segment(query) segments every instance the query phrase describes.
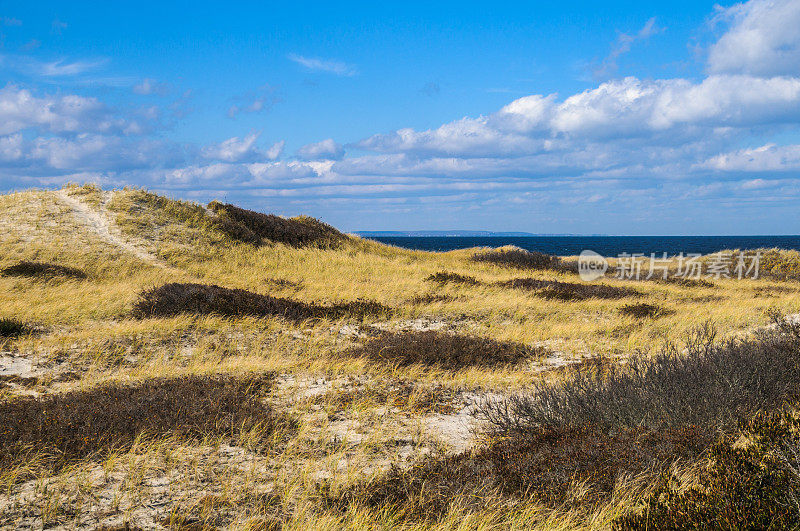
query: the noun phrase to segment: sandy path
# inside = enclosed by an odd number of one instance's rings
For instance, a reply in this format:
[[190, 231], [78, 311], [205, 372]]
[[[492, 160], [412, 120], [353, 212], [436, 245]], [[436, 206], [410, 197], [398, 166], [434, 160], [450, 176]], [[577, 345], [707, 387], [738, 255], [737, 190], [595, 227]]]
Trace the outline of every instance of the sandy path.
[[134, 255], [141, 260], [156, 267], [167, 267], [164, 263], [140, 246], [132, 243], [123, 236], [119, 228], [109, 218], [107, 214], [96, 211], [91, 206], [76, 198], [69, 195], [64, 190], [60, 190], [55, 193], [59, 199], [71, 207], [76, 219], [103, 240], [110, 244]]

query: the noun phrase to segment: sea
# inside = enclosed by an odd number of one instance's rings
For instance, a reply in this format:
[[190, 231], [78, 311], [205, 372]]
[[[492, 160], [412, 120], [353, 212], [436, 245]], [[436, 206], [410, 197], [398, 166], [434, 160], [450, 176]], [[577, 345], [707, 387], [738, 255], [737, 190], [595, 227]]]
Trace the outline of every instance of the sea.
[[694, 253], [709, 254], [728, 249], [751, 250], [761, 248], [776, 248], [800, 250], [800, 235], [796, 236], [364, 236], [391, 245], [409, 249], [431, 251], [447, 251], [466, 248], [481, 247], [496, 247], [513, 245], [527, 250], [562, 256], [575, 256], [588, 249], [606, 257], [615, 257], [625, 253], [632, 255], [638, 253], [649, 256], [653, 253], [660, 257], [665, 253], [669, 256]]

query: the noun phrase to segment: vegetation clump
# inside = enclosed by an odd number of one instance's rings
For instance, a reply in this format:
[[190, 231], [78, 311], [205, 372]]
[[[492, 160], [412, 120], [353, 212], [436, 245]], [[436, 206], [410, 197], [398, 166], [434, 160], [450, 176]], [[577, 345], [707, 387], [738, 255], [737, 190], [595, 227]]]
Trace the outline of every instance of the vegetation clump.
[[773, 332], [764, 332], [758, 339], [715, 341], [716, 331], [710, 323], [698, 328], [688, 337], [684, 354], [674, 345], [669, 345], [654, 357], [634, 356], [622, 367], [611, 366], [606, 372], [581, 372], [561, 382], [535, 385], [532, 393], [513, 396], [506, 400], [485, 402], [481, 411], [496, 434], [518, 436], [550, 427], [594, 425], [609, 430], [644, 427], [652, 429], [694, 425], [716, 432], [730, 431], [736, 427], [738, 421], [749, 418], [758, 411], [778, 408], [800, 394], [800, 326], [781, 319]]
[[451, 283], [469, 285], [476, 285], [480, 283], [476, 278], [451, 272], [441, 271], [430, 275], [426, 279], [426, 281], [435, 282], [441, 284]]
[[333, 227], [308, 216], [300, 216], [292, 218], [285, 218], [270, 214], [265, 214], [245, 209], [213, 200], [207, 207], [218, 215], [219, 219], [238, 224], [257, 236], [270, 241], [297, 247], [309, 246], [326, 247], [333, 247], [345, 240], [346, 236]]
[[350, 352], [356, 355], [362, 356], [374, 361], [399, 366], [420, 365], [454, 371], [469, 367], [493, 367], [516, 364], [525, 359], [534, 357], [539, 358], [543, 353], [541, 349], [530, 347], [520, 343], [496, 341], [492, 339], [427, 330], [419, 331], [385, 332], [379, 336], [369, 340], [362, 347], [357, 347]]
[[612, 286], [603, 284], [576, 283], [530, 278], [518, 278], [497, 283], [503, 287], [521, 289], [533, 291], [536, 295], [543, 298], [570, 301], [584, 300], [592, 298], [607, 299], [618, 299], [628, 297], [640, 296], [641, 292], [633, 288]]
[[586, 490], [582, 492], [580, 502], [590, 505], [606, 499], [612, 494], [618, 477], [639, 474], [656, 469], [665, 470], [674, 460], [693, 460], [713, 441], [708, 435], [693, 427], [652, 431], [641, 429], [629, 429], [610, 434], [588, 425], [583, 427], [551, 428], [537, 431], [522, 439], [495, 439], [477, 450], [440, 458], [429, 458], [408, 469], [393, 467], [383, 476], [356, 484], [338, 492], [323, 491], [323, 499], [329, 507], [342, 510], [355, 505], [376, 508], [389, 507], [413, 518], [432, 519], [442, 518], [454, 505], [469, 509], [481, 509], [493, 500], [530, 497], [550, 506], [560, 506], [572, 500], [575, 484], [584, 485]]
[[557, 270], [560, 268], [560, 259], [556, 256], [546, 254], [534, 251], [529, 251], [514, 247], [502, 248], [476, 253], [471, 257], [472, 261], [489, 263], [501, 266], [519, 269], [540, 270], [550, 269]]
[[20, 261], [18, 263], [0, 270], [0, 276], [28, 277], [50, 279], [58, 277], [81, 279], [87, 279], [87, 274], [81, 270], [73, 267], [69, 267], [56, 264], [28, 261]]
[[613, 528], [619, 530], [644, 530], [649, 529], [672, 530], [697, 529], [795, 529], [800, 527], [800, 460], [800, 422], [795, 414], [787, 410], [758, 413], [742, 427], [742, 434], [748, 441], [741, 445], [734, 437], [727, 437], [711, 448], [707, 461], [698, 475], [696, 483], [687, 489], [681, 489], [678, 479], [664, 475], [655, 490], [634, 510], [616, 519]]
[[[576, 503], [591, 506], [609, 498], [620, 478], [643, 474], [655, 477], [665, 474], [674, 462], [693, 463], [722, 436], [724, 442], [714, 447], [706, 484], [685, 494], [665, 485], [646, 501], [646, 509], [625, 515], [616, 524], [625, 529], [748, 528], [750, 510], [759, 522], [795, 522], [800, 511], [790, 502], [800, 489], [798, 453], [800, 422], [785, 415], [755, 424], [756, 444], [744, 450], [728, 435], [761, 411], [779, 411], [786, 402], [796, 398], [800, 387], [800, 327], [776, 316], [776, 328], [755, 339], [716, 343], [714, 329], [709, 324], [694, 331], [687, 340], [685, 356], [672, 346], [655, 358], [637, 357], [620, 369], [576, 373], [571, 379], [537, 386], [531, 394], [483, 402], [478, 411], [489, 424], [488, 443], [474, 451], [441, 458], [431, 457], [408, 469], [393, 468], [385, 475], [335, 492], [323, 491], [323, 499], [330, 507], [343, 510], [351, 506], [390, 507], [414, 518], [440, 518], [456, 505], [480, 509], [491, 499], [532, 498], [553, 506]], [[764, 440], [772, 440], [766, 453]]]
[[0, 338], [11, 338], [20, 336], [30, 332], [31, 330], [26, 324], [15, 319], [7, 318], [0, 318]]
[[219, 376], [193, 376], [147, 379], [134, 384], [115, 383], [90, 389], [51, 394], [39, 397], [20, 397], [0, 402], [0, 418], [4, 419], [0, 433], [0, 467], [13, 465], [31, 454], [45, 455], [52, 464], [61, 464], [109, 451], [129, 447], [141, 435], [165, 436], [170, 435], [186, 438], [200, 438], [207, 436], [233, 437], [249, 430], [257, 429], [264, 440], [281, 428], [290, 428], [292, 424], [259, 399], [272, 385], [273, 375], [242, 378]]
[[639, 319], [660, 317], [674, 312], [670, 310], [658, 305], [646, 303], [635, 303], [622, 306], [619, 310], [621, 314], [633, 317]]
[[334, 319], [348, 317], [362, 318], [368, 315], [383, 315], [390, 312], [389, 308], [375, 301], [361, 300], [331, 305], [318, 305], [295, 300], [264, 295], [241, 289], [226, 288], [218, 286], [193, 283], [171, 283], [142, 292], [132, 311], [132, 315], [138, 318], [171, 316], [184, 313], [213, 314], [228, 316], [251, 316], [262, 317], [275, 316], [293, 320], [301, 320], [315, 318], [327, 318]]

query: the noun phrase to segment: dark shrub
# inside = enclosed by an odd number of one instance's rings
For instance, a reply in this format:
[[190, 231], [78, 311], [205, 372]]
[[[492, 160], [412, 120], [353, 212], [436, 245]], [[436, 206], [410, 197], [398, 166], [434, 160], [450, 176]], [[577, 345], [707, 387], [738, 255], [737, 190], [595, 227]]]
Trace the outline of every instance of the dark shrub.
[[0, 338], [6, 338], [17, 337], [25, 334], [31, 331], [29, 327], [18, 320], [5, 318], [0, 318]]
[[436, 282], [440, 284], [451, 283], [470, 285], [476, 285], [480, 283], [473, 277], [450, 272], [442, 271], [431, 275], [426, 278], [426, 281]]
[[547, 427], [595, 425], [609, 430], [644, 427], [652, 429], [694, 425], [713, 431], [730, 431], [741, 418], [748, 418], [757, 411], [778, 407], [800, 393], [800, 330], [794, 330], [791, 323], [784, 322], [784, 328], [756, 339], [715, 343], [715, 330], [709, 324], [694, 331], [688, 338], [685, 355], [672, 345], [654, 357], [634, 356], [621, 368], [613, 366], [604, 374], [596, 372], [582, 373], [558, 383], [536, 385], [531, 394], [517, 395], [503, 401], [488, 401], [480, 407], [495, 433], [518, 436]]
[[477, 510], [499, 496], [532, 498], [557, 507], [568, 501], [571, 484], [585, 482], [588, 488], [581, 501], [591, 505], [606, 498], [612, 493], [618, 477], [656, 470], [664, 470], [675, 461], [695, 459], [711, 441], [703, 432], [692, 428], [668, 429], [652, 432], [641, 429], [623, 430], [614, 434], [607, 434], [590, 426], [571, 428], [553, 428], [532, 433], [524, 439], [498, 439], [477, 450], [443, 458], [430, 458], [408, 469], [393, 468], [385, 475], [372, 480], [358, 483], [337, 493], [323, 492], [323, 499], [329, 507], [341, 510], [358, 505], [381, 509], [389, 507], [416, 518], [433, 519], [442, 517], [454, 503]]
[[160, 287], [143, 291], [134, 306], [132, 313], [134, 317], [149, 317], [170, 316], [183, 313], [216, 314], [226, 316], [255, 316], [259, 317], [276, 316], [294, 320], [321, 318], [364, 317], [368, 315], [383, 315], [391, 312], [388, 308], [374, 301], [360, 300], [326, 306], [312, 304], [294, 300], [263, 295], [240, 289], [234, 289], [211, 285], [184, 283], [171, 283]]
[[668, 276], [667, 278], [656, 278], [655, 280], [658, 282], [677, 285], [690, 288], [697, 287], [705, 287], [710, 288], [716, 286], [713, 282], [709, 280], [701, 278], [688, 278], [672, 276]]
[[375, 361], [400, 366], [407, 366], [415, 364], [437, 367], [449, 370], [458, 370], [466, 367], [477, 366], [489, 367], [515, 364], [526, 358], [542, 356], [541, 349], [530, 348], [520, 343], [495, 341], [487, 338], [459, 335], [434, 331], [405, 331], [403, 332], [386, 332], [375, 338], [369, 340], [361, 347], [354, 349], [351, 353], [359, 356], [363, 356]]
[[559, 269], [560, 261], [558, 257], [538, 252], [532, 252], [521, 249], [501, 249], [503, 248], [474, 254], [471, 259], [476, 262], [485, 262], [497, 265], [522, 269], [533, 269], [537, 270], [548, 269]]
[[753, 529], [797, 529], [800, 525], [800, 433], [800, 423], [795, 415], [784, 411], [757, 414], [744, 429], [750, 440], [747, 445], [738, 445], [733, 438], [726, 438], [711, 449], [709, 459], [702, 471], [697, 484], [684, 491], [680, 489], [677, 482], [665, 475], [656, 489], [636, 511], [618, 518], [614, 523], [614, 529], [624, 530]]
[[246, 378], [190, 376], [144, 380], [135, 384], [112, 384], [91, 389], [53, 394], [35, 398], [25, 397], [0, 402], [0, 417], [3, 421], [0, 431], [0, 466], [10, 465], [30, 452], [45, 453], [55, 465], [111, 450], [128, 448], [141, 433], [159, 436], [168, 434], [189, 438], [197, 438], [209, 435], [233, 437], [242, 430], [260, 427], [266, 436], [283, 426], [290, 427], [289, 423], [259, 399], [271, 386], [272, 375]]
[[38, 262], [22, 261], [14, 265], [5, 268], [0, 271], [1, 276], [33, 277], [44, 278], [65, 277], [79, 279], [84, 279], [88, 276], [80, 269], [53, 264]]
[[297, 247], [311, 245], [325, 247], [335, 246], [343, 241], [347, 237], [333, 227], [310, 217], [302, 216], [288, 219], [269, 214], [264, 214], [240, 208], [233, 205], [214, 201], [208, 204], [208, 208], [215, 212], [220, 219], [231, 221], [245, 228], [261, 238]]
[[619, 310], [621, 314], [641, 319], [646, 318], [655, 318], [672, 313], [672, 311], [657, 305], [645, 303], [639, 303], [635, 304], [630, 304], [622, 306]]
[[641, 292], [629, 287], [619, 287], [602, 284], [575, 283], [529, 278], [519, 278], [497, 283], [499, 286], [533, 291], [536, 295], [544, 298], [568, 301], [583, 300], [592, 298], [609, 299], [617, 299], [627, 297], [640, 296]]

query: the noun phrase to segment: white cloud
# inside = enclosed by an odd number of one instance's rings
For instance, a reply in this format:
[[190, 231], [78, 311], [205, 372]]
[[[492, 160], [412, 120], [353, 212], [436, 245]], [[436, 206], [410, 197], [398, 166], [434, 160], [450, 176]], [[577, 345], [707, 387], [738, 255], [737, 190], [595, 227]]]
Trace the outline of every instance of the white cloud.
[[8, 85], [0, 90], [0, 136], [31, 128], [37, 128], [57, 133], [72, 132], [98, 132], [121, 131], [130, 126], [130, 122], [114, 115], [112, 111], [97, 99], [73, 95], [37, 97], [27, 90]]
[[298, 156], [303, 159], [310, 160], [317, 160], [321, 159], [336, 160], [341, 159], [344, 155], [344, 148], [330, 138], [319, 142], [308, 144], [301, 147], [298, 151]]
[[282, 141], [275, 144], [266, 150], [261, 150], [257, 145], [258, 138], [260, 137], [261, 132], [254, 132], [243, 138], [233, 137], [228, 139], [218, 144], [205, 147], [202, 151], [202, 156], [208, 159], [230, 162], [250, 162], [258, 160], [273, 160], [279, 157], [283, 149], [284, 142]]
[[800, 169], [800, 145], [788, 145], [780, 146], [773, 144], [768, 144], [760, 147], [739, 150], [717, 155], [698, 165], [699, 167], [728, 172], [780, 172], [796, 170]]
[[65, 60], [61, 60], [43, 63], [38, 66], [40, 75], [47, 77], [75, 76], [95, 69], [107, 63], [107, 60], [84, 61], [78, 61], [68, 62]]
[[337, 60], [333, 60], [307, 57], [296, 54], [288, 54], [288, 59], [302, 66], [310, 71], [323, 72], [334, 74], [340, 76], [352, 76], [356, 74], [358, 70], [354, 66]]
[[728, 23], [728, 29], [710, 49], [708, 59], [708, 70], [712, 73], [729, 73], [767, 76], [780, 75], [800, 75], [800, 3], [796, 0], [751, 0], [719, 11], [715, 21]]

